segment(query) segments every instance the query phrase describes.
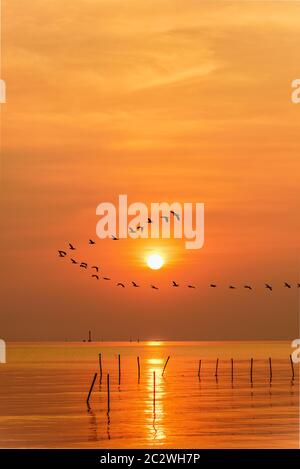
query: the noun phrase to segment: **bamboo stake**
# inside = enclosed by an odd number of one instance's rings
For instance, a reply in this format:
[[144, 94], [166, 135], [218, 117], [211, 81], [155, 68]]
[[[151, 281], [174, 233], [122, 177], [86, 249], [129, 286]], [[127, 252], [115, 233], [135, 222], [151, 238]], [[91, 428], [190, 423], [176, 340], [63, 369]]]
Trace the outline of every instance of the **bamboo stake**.
[[218, 375], [218, 368], [219, 362], [219, 358], [217, 358], [216, 363], [215, 375], [216, 379]]
[[102, 357], [100, 352], [99, 355], [99, 362], [100, 378], [100, 385], [102, 382]]
[[110, 408], [110, 381], [109, 372], [107, 375], [107, 413], [109, 416]]
[[270, 375], [269, 378], [271, 382], [272, 380], [272, 360], [270, 356], [269, 361], [269, 371]]
[[138, 373], [138, 382], [140, 382], [140, 360], [138, 355], [137, 359]]
[[154, 370], [153, 373], [153, 410], [155, 414], [155, 407], [156, 391], [156, 374]]
[[252, 385], [253, 382], [253, 358], [251, 358], [250, 373], [250, 379]]
[[233, 358], [231, 358], [231, 381], [233, 382], [234, 371], [233, 364], [234, 366]]
[[119, 353], [118, 358], [118, 382], [120, 386], [121, 380], [121, 358]]
[[199, 361], [198, 376], [200, 380], [201, 366], [201, 358]]
[[295, 377], [294, 370], [294, 366], [291, 354], [290, 356], [290, 360], [292, 372], [292, 380], [293, 382]]
[[97, 373], [95, 373], [91, 384], [89, 392], [87, 398], [86, 402], [88, 407], [89, 407], [89, 402], [92, 391], [97, 377]]
[[170, 357], [169, 355], [166, 361], [163, 369], [162, 376], [163, 376], [167, 365], [170, 358]]

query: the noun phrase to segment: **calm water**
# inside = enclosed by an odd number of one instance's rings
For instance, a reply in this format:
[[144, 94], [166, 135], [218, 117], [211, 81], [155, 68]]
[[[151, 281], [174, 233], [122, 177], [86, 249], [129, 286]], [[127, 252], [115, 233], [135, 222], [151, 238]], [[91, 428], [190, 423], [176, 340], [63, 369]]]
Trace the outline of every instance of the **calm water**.
[[[298, 369], [295, 365], [296, 380], [291, 383], [291, 367], [289, 362], [290, 344], [282, 342], [188, 342], [102, 343], [8, 343], [7, 357], [8, 363], [0, 366], [0, 447], [31, 447], [108, 448], [129, 447], [156, 448], [171, 447], [210, 448], [299, 447], [299, 390]], [[85, 402], [94, 373], [99, 372], [98, 353], [102, 353], [103, 373], [102, 385], [97, 378], [88, 409]], [[111, 410], [107, 416], [107, 394], [106, 373], [110, 372], [111, 396]], [[268, 356], [272, 356], [273, 378], [270, 386]], [[118, 357], [121, 353], [121, 384], [118, 383]], [[141, 357], [141, 377], [138, 383], [137, 356]], [[252, 387], [250, 381], [250, 357], [254, 358]], [[171, 356], [163, 378], [161, 374], [167, 355]], [[234, 378], [231, 382], [231, 357], [234, 357]], [[218, 379], [215, 378], [216, 357], [219, 357]], [[201, 380], [197, 377], [199, 359], [201, 359]], [[153, 371], [156, 375], [155, 392], [153, 384]]]

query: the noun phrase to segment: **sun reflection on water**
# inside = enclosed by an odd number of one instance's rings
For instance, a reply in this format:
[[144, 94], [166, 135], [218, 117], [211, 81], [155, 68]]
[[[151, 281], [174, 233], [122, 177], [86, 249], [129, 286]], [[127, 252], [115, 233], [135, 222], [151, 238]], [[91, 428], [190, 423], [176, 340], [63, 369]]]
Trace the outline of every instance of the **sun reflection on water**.
[[162, 376], [163, 363], [165, 362], [160, 358], [150, 358], [146, 360], [146, 369], [148, 398], [146, 402], [145, 415], [146, 413], [146, 431], [147, 439], [153, 441], [153, 440], [157, 441], [164, 440], [166, 437], [164, 423], [164, 403], [165, 391], [164, 380]]

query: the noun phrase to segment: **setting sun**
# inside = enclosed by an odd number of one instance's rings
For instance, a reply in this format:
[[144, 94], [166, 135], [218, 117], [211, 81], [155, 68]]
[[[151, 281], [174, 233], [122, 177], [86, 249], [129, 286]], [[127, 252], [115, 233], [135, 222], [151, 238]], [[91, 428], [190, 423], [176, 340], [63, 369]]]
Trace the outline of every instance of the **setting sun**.
[[163, 266], [164, 262], [164, 261], [161, 255], [154, 253], [156, 254], [151, 254], [147, 259], [147, 264], [151, 269], [156, 270], [160, 269]]

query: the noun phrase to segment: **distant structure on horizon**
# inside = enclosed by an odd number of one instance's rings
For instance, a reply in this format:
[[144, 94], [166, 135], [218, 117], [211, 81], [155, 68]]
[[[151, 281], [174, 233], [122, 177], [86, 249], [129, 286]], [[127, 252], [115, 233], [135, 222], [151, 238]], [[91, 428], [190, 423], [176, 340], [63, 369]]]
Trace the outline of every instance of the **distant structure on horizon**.
[[89, 330], [89, 333], [88, 342], [92, 342], [91, 334], [91, 330]]

